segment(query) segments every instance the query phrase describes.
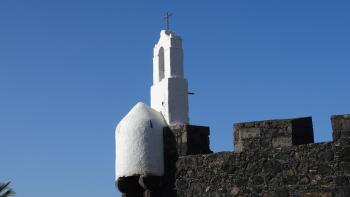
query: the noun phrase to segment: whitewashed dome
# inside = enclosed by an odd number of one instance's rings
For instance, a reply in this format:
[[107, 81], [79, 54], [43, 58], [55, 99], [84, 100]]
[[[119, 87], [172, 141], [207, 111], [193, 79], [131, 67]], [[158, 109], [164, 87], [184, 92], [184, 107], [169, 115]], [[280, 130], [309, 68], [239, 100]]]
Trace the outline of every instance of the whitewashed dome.
[[115, 134], [116, 140], [116, 180], [120, 177], [125, 177], [137, 175], [144, 175], [163, 176], [164, 174], [163, 136], [163, 128], [167, 125], [161, 113], [149, 107], [143, 103], [140, 102], [135, 105], [125, 117], [121, 120], [117, 126]]

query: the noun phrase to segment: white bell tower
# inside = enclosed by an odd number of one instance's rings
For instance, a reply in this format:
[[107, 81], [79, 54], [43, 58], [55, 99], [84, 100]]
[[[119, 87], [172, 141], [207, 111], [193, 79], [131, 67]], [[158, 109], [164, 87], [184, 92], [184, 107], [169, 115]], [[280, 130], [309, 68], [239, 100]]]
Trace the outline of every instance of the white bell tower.
[[184, 76], [183, 57], [182, 40], [180, 36], [175, 35], [175, 33], [168, 30], [162, 30], [160, 34], [160, 39], [154, 48], [153, 65], [153, 84], [151, 87], [151, 107], [156, 110], [162, 113], [166, 121], [169, 125], [178, 124], [189, 124], [189, 117], [188, 113], [189, 109], [188, 105], [188, 83]]

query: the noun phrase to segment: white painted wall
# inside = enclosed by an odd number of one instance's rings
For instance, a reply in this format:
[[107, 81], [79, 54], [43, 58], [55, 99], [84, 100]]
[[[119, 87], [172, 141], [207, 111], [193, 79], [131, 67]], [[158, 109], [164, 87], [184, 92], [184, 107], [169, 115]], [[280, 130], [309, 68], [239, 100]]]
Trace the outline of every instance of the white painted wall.
[[151, 108], [140, 102], [135, 105], [131, 110], [120, 122], [117, 126], [115, 133], [116, 143], [116, 180], [120, 177], [124, 177], [136, 175], [143, 175], [164, 176], [163, 135], [163, 128], [167, 125], [161, 113]]
[[115, 133], [116, 141], [116, 178], [138, 175], [143, 175], [164, 176], [163, 128], [168, 125], [180, 123], [185, 124], [189, 124], [188, 109], [188, 81], [184, 78], [183, 59], [182, 40], [172, 32], [162, 30], [160, 36], [159, 42], [154, 46], [153, 69], [153, 84], [151, 88], [151, 108], [142, 103], [136, 104], [131, 110], [120, 122], [117, 126]]
[[[185, 124], [189, 124], [189, 117], [188, 113], [189, 109], [188, 104], [188, 83], [184, 76], [183, 56], [182, 39], [173, 32], [162, 30], [160, 34], [160, 39], [154, 48], [153, 65], [153, 84], [151, 88], [151, 107], [156, 110], [161, 112], [168, 124], [175, 124], [180, 123]], [[161, 73], [164, 67], [164, 74]], [[160, 77], [164, 75], [164, 78]]]

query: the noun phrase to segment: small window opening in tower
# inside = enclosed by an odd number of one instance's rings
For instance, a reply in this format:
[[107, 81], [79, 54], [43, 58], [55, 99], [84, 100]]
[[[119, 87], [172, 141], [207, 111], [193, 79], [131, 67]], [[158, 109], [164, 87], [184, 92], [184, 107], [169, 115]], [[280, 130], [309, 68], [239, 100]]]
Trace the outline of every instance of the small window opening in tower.
[[150, 128], [153, 128], [153, 124], [151, 119], [149, 122], [150, 124]]
[[159, 81], [161, 81], [164, 77], [164, 71], [165, 73], [164, 66], [164, 49], [165, 48], [161, 47], [158, 54], [159, 62]]

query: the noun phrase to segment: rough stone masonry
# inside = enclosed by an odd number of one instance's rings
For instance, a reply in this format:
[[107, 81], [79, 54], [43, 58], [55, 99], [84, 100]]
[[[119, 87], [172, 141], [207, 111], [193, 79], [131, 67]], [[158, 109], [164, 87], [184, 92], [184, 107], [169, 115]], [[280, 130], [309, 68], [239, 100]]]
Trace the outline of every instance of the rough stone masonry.
[[290, 196], [313, 197], [350, 197], [350, 187], [349, 183], [350, 173], [350, 115], [337, 115], [331, 117], [334, 138], [333, 142], [313, 143], [312, 119], [310, 117], [304, 118], [281, 120], [273, 120], [234, 124], [234, 136], [235, 152], [229, 152], [211, 153], [209, 146], [209, 128], [189, 125], [164, 128], [165, 160], [165, 174], [162, 184], [157, 190], [161, 191], [157, 196], [198, 197], [232, 197], [237, 196], [248, 197], [286, 197]]

